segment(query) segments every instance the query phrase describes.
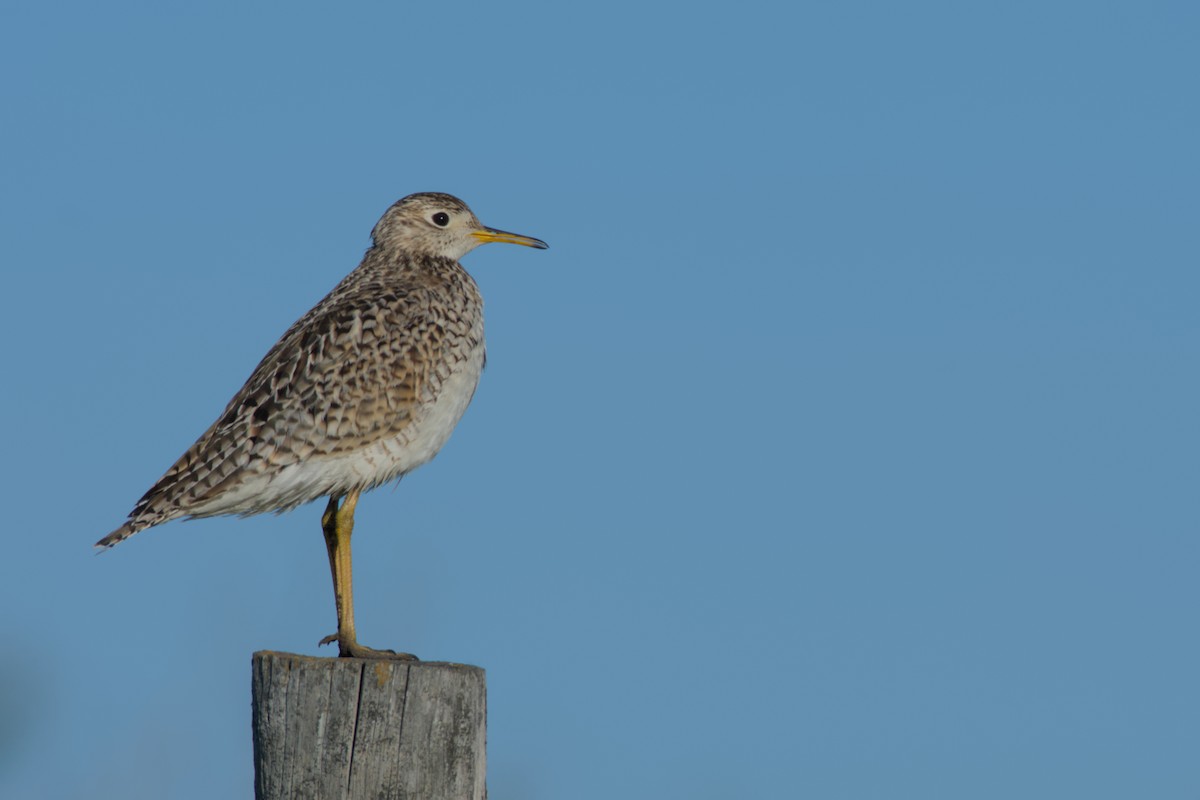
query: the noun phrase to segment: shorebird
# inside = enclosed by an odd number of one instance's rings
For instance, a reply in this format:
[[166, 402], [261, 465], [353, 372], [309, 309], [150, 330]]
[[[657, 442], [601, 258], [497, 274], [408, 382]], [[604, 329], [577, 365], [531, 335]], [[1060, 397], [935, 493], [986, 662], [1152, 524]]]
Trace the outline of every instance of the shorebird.
[[481, 297], [476, 284], [457, 260], [482, 243], [501, 242], [546, 249], [542, 240], [485, 227], [461, 200], [444, 193], [417, 193], [399, 200], [387, 210], [372, 231], [372, 243], [358, 267], [284, 333], [210, 427], [135, 505], [126, 522], [95, 545], [104, 550], [143, 530], [176, 519], [286, 511], [319, 498], [329, 498], [321, 521], [333, 580], [339, 630], [320, 643], [338, 642], [341, 657], [413, 659], [412, 655], [358, 645], [354, 623], [350, 544], [356, 506], [361, 493], [399, 478], [432, 459], [445, 444], [472, 399], [486, 359]]

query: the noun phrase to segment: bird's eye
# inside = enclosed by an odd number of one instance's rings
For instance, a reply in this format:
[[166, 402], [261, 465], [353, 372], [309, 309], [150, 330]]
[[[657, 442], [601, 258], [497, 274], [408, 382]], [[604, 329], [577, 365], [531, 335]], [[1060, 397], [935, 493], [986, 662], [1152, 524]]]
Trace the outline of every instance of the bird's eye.
[[440, 227], [446, 227], [450, 221], [450, 216], [444, 212], [437, 212], [431, 218], [434, 223], [435, 224]]

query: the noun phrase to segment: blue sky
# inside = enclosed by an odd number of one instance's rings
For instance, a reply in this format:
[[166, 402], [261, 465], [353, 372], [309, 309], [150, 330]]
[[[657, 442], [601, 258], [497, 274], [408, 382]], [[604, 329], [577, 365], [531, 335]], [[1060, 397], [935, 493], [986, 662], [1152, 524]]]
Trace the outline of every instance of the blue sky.
[[458, 432], [434, 463], [360, 503], [355, 544], [358, 627], [363, 643], [484, 666], [489, 676], [489, 786], [491, 798], [1195, 798], [1200, 740], [1198, 535], [1200, 174], [1196, 6], [1184, 3], [633, 4], [199, 4], [12, 4], [0, 13], [0, 250], [5, 268], [2, 480], [8, 489], [0, 586], [0, 796], [31, 798], [250, 798], [249, 664], [258, 648], [311, 653], [336, 623], [316, 504], [283, 516], [171, 523], [95, 557], [90, 545], [121, 522], [133, 503], [212, 420], [280, 333], [357, 264], [377, 217], [400, 195], [432, 189], [461, 195], [487, 224], [546, 239], [550, 251], [488, 246], [465, 258], [487, 301], [490, 367]]

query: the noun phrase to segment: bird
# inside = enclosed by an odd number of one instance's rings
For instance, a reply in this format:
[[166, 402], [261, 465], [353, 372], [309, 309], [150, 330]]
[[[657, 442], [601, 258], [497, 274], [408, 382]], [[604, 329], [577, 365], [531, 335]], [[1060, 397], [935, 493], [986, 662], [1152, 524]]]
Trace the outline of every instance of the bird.
[[486, 361], [482, 297], [475, 282], [458, 260], [483, 243], [498, 242], [547, 249], [545, 241], [484, 226], [461, 199], [438, 191], [410, 194], [391, 205], [372, 229], [372, 242], [358, 266], [285, 332], [261, 360], [218, 418], [138, 501], [124, 523], [95, 544], [104, 551], [141, 531], [178, 519], [285, 512], [320, 498], [328, 498], [321, 521], [333, 583], [338, 629], [319, 644], [337, 643], [340, 657], [415, 660], [411, 654], [360, 646], [354, 623], [351, 546], [355, 512], [361, 493], [394, 481], [431, 460], [446, 443], [472, 399]]

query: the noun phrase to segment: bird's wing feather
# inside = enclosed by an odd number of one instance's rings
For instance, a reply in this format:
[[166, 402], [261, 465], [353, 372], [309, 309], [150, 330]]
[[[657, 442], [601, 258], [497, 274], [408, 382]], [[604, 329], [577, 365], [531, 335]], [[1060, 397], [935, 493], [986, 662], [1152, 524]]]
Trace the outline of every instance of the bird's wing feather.
[[434, 400], [446, 375], [444, 351], [456, 339], [469, 334], [455, 314], [444, 317], [447, 304], [431, 301], [430, 293], [437, 290], [429, 285], [346, 280], [291, 327], [262, 360], [222, 414], [136, 505], [130, 519], [139, 530], [184, 515], [245, 479], [310, 458], [339, 455], [401, 432], [410, 422], [416, 405]]

